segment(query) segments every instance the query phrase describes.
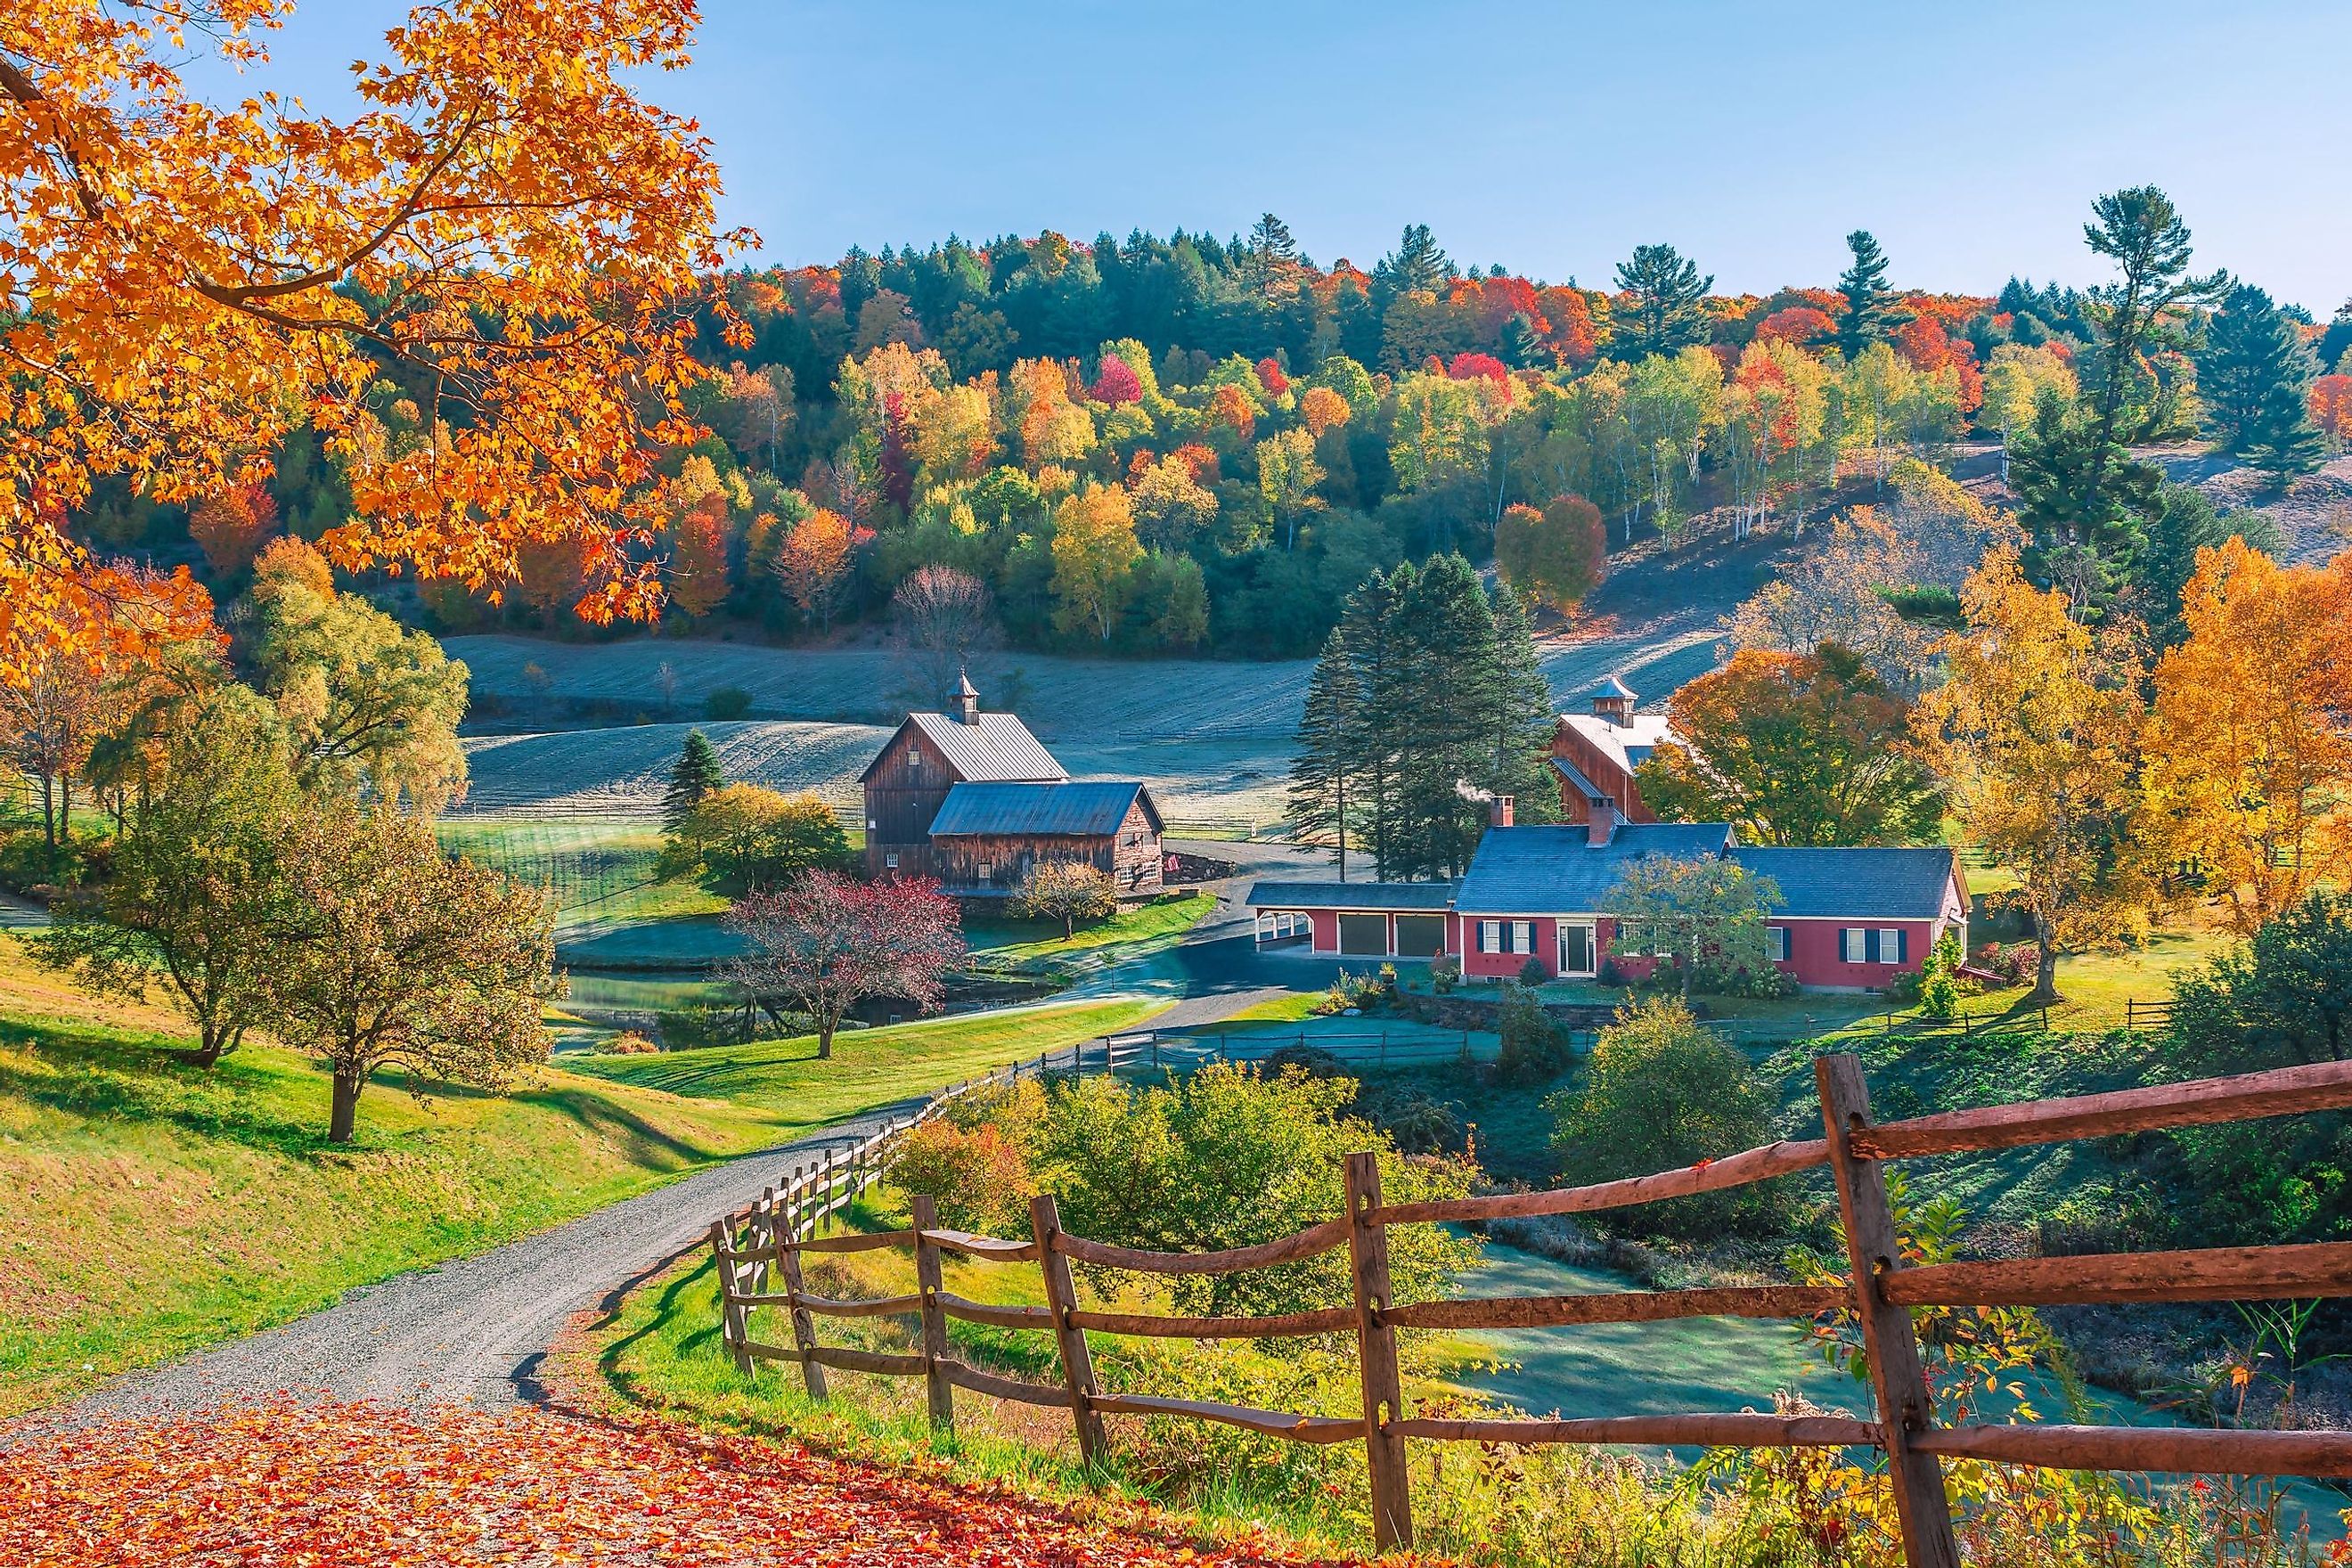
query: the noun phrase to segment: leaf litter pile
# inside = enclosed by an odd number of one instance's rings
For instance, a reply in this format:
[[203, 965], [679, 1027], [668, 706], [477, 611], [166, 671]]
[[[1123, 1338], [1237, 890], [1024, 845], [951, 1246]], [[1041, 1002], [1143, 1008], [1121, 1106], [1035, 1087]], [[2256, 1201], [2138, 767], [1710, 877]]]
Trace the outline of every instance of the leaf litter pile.
[[118, 1422], [24, 1439], [0, 1458], [0, 1565], [262, 1565], [596, 1564], [620, 1568], [834, 1565], [880, 1568], [948, 1563], [987, 1568], [1265, 1568], [1292, 1559], [1251, 1549], [1197, 1551], [1174, 1539], [1089, 1522], [1024, 1500], [935, 1483], [751, 1439], [716, 1438], [661, 1421], [614, 1422], [534, 1409], [497, 1415], [450, 1408], [417, 1412], [373, 1405], [288, 1405], [158, 1422]]

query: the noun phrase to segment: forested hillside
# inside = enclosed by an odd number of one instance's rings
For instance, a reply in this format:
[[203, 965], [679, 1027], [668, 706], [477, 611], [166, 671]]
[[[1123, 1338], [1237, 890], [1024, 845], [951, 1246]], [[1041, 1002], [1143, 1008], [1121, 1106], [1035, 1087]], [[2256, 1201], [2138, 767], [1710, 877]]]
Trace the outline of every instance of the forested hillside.
[[[1696, 514], [1719, 509], [1738, 536], [1773, 520], [1799, 525], [1842, 479], [1882, 484], [1903, 457], [1937, 459], [1963, 439], [1998, 442], [2036, 539], [2054, 552], [2081, 533], [2085, 465], [2123, 446], [2200, 437], [2278, 481], [2317, 464], [2352, 425], [2352, 313], [2321, 326], [2225, 277], [2152, 304], [2012, 280], [1985, 298], [1900, 292], [1874, 240], [1859, 232], [1837, 286], [1728, 296], [1671, 246], [1641, 246], [1601, 288], [1457, 265], [1419, 225], [1371, 267], [1314, 262], [1271, 214], [1246, 237], [1012, 237], [849, 253], [835, 265], [736, 272], [700, 312], [698, 356], [717, 373], [692, 405], [712, 434], [663, 464], [658, 528], [635, 548], [666, 564], [668, 624], [803, 640], [887, 615], [945, 657], [988, 639], [1062, 651], [1281, 657], [1312, 653], [1370, 572], [1451, 549], [1490, 559], [1538, 605], [1572, 611], [1629, 541], [1679, 538]], [[348, 515], [351, 464], [429, 441], [431, 390], [387, 371], [347, 455], [298, 429], [268, 480], [179, 510], [101, 492], [86, 522], [100, 544], [194, 563], [225, 598], [272, 532], [318, 536]], [[572, 607], [594, 586], [585, 545], [569, 540], [524, 547], [518, 580], [490, 593], [428, 580], [408, 609], [436, 631], [579, 630]], [[2151, 482], [2127, 464], [2108, 490], [2134, 505]]]

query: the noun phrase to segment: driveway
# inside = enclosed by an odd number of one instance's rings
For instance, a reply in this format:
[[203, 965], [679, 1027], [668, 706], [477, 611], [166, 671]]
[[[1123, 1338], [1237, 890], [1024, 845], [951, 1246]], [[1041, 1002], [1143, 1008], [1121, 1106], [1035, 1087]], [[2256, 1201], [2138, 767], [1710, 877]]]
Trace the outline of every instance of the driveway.
[[[105, 1384], [66, 1409], [22, 1420], [0, 1443], [47, 1426], [115, 1416], [199, 1412], [282, 1392], [312, 1400], [369, 1400], [416, 1407], [457, 1404], [498, 1410], [539, 1399], [539, 1365], [572, 1315], [610, 1299], [702, 1244], [713, 1217], [742, 1205], [827, 1147], [847, 1147], [869, 1136], [883, 1121], [909, 1115], [919, 1102], [908, 1100], [792, 1143], [722, 1163], [496, 1249], [355, 1289], [333, 1306], [279, 1328]], [[1155, 1021], [1169, 1027], [1215, 1022], [1261, 998], [1327, 984], [1327, 966], [1255, 953], [1245, 895], [1257, 875], [1318, 876], [1320, 858], [1290, 846], [1204, 843], [1180, 847], [1237, 863], [1240, 872], [1215, 885], [1221, 906], [1172, 950], [1097, 975], [1075, 994], [1164, 998], [1175, 1005]]]

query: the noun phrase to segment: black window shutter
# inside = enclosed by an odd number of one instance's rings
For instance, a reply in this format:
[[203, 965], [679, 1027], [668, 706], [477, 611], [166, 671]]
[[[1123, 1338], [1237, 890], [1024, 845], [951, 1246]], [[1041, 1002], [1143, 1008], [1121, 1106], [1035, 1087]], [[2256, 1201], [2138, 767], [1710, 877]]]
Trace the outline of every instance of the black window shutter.
[[1895, 962], [1901, 963], [1907, 963], [1908, 953], [1907, 929], [1898, 929], [1896, 932], [1897, 940], [1897, 954]]
[[1868, 928], [1864, 934], [1864, 962], [1874, 963], [1885, 962], [1881, 951], [1881, 931], [1876, 928]]

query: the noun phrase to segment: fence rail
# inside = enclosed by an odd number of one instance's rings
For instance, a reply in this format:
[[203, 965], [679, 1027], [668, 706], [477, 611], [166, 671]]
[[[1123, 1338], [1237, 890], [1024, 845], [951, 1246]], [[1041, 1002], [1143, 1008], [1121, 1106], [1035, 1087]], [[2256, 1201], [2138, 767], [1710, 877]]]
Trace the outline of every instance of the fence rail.
[[[815, 1229], [884, 1171], [901, 1124], [712, 1226], [724, 1337], [746, 1375], [760, 1360], [799, 1363], [810, 1394], [825, 1396], [824, 1368], [926, 1378], [934, 1421], [952, 1424], [954, 1389], [1070, 1410], [1084, 1458], [1103, 1451], [1105, 1415], [1169, 1415], [1216, 1422], [1303, 1443], [1364, 1442], [1379, 1548], [1410, 1546], [1413, 1523], [1404, 1461], [1407, 1440], [1528, 1444], [1646, 1444], [1790, 1447], [1876, 1447], [1886, 1455], [1909, 1568], [1958, 1568], [1942, 1465], [1946, 1458], [2105, 1470], [2352, 1476], [2352, 1433], [1937, 1423], [1927, 1400], [1913, 1308], [2352, 1296], [2352, 1243], [1905, 1266], [1896, 1242], [1883, 1168], [1885, 1162], [2352, 1107], [2352, 1061], [1874, 1123], [1858, 1059], [1827, 1055], [1815, 1061], [1825, 1137], [1772, 1144], [1672, 1172], [1548, 1192], [1384, 1205], [1371, 1154], [1347, 1157], [1345, 1213], [1282, 1238], [1211, 1254], [1164, 1253], [1116, 1246], [1065, 1233], [1052, 1194], [1033, 1197], [1029, 1239], [981, 1237], [937, 1227], [929, 1199], [917, 1197], [912, 1228], [879, 1236], [818, 1237]], [[1700, 1317], [1816, 1319], [1843, 1311], [1858, 1319], [1876, 1418], [1745, 1412], [1577, 1419], [1442, 1419], [1412, 1415], [1405, 1405], [1394, 1347], [1398, 1331], [1544, 1327]], [[1719, 1190], [1826, 1166], [1833, 1173], [1851, 1273], [1842, 1284], [1393, 1302], [1385, 1237], [1397, 1225], [1586, 1212]], [[1311, 1415], [1100, 1389], [1087, 1344], [1087, 1332], [1203, 1339], [1354, 1335], [1364, 1408], [1358, 1417]], [[1077, 1305], [1073, 1261], [1165, 1276], [1229, 1273], [1319, 1255], [1349, 1248], [1350, 1304], [1276, 1316], [1192, 1318], [1090, 1310]], [[853, 1303], [809, 1295], [800, 1279], [800, 1255], [886, 1247], [912, 1249], [919, 1285], [916, 1293]], [[1059, 1388], [982, 1373], [948, 1355], [949, 1318], [1052, 1333], [1064, 1377]], [[1040, 1265], [1045, 1306], [978, 1304], [940, 1288], [940, 1257], [946, 1250], [992, 1262]], [[816, 1317], [919, 1316], [920, 1351], [891, 1354], [819, 1346]], [[789, 1349], [751, 1338], [750, 1314], [781, 1310], [792, 1325]], [[1050, 1069], [1044, 1057], [979, 1083]], [[965, 1084], [926, 1107], [919, 1121], [977, 1085]], [[1096, 1060], [1116, 1071], [1120, 1047], [1104, 1041]]]

